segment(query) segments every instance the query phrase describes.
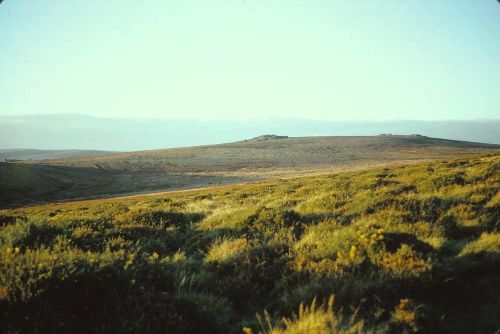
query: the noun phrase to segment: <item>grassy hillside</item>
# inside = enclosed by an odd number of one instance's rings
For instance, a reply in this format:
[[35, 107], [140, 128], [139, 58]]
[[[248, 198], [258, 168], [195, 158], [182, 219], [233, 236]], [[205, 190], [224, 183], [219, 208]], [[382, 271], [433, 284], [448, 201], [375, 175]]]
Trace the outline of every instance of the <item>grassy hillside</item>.
[[266, 182], [258, 184], [148, 196], [46, 205], [0, 211], [0, 332], [83, 333], [114, 332], [225, 333], [493, 333], [500, 328], [500, 230], [500, 154], [413, 165]]
[[0, 206], [25, 204], [31, 202], [60, 200], [185, 188], [193, 188], [219, 184], [237, 183], [256, 179], [321, 173], [377, 165], [460, 156], [500, 148], [500, 146], [438, 139], [419, 136], [375, 136], [371, 137], [311, 137], [250, 140], [226, 144], [175, 149], [110, 154], [101, 156], [46, 160], [38, 163], [0, 164]]

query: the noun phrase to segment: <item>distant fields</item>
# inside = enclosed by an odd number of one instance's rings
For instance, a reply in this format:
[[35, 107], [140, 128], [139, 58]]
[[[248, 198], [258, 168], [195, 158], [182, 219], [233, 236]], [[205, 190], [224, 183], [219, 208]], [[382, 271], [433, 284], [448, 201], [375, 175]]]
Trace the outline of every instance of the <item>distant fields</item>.
[[[500, 327], [500, 193], [500, 154], [485, 153], [480, 156], [460, 157], [401, 166], [392, 166], [298, 178], [262, 181], [256, 184], [232, 185], [210, 189], [151, 195], [41, 205], [0, 211], [0, 332], [79, 333], [118, 332], [225, 333], [495, 333]], [[391, 148], [398, 159], [407, 154]], [[434, 146], [426, 150], [439, 152]]]
[[270, 178], [299, 176], [371, 167], [383, 164], [390, 165], [469, 155], [499, 149], [500, 145], [493, 145], [438, 139], [419, 136], [402, 136], [383, 135], [368, 137], [303, 137], [265, 140], [251, 140], [225, 144], [173, 149], [119, 153], [87, 157], [77, 157], [13, 163], [0, 163], [0, 207], [70, 199], [115, 196], [125, 194], [205, 187], [215, 185], [246, 182]]

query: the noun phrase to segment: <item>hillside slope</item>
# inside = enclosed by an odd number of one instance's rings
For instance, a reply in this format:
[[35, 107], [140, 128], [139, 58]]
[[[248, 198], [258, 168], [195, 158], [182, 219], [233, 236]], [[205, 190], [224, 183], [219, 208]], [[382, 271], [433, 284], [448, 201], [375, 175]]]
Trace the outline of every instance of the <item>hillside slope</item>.
[[177, 189], [203, 187], [219, 184], [238, 183], [265, 178], [286, 177], [360, 168], [383, 164], [406, 163], [413, 161], [452, 157], [471, 154], [500, 148], [499, 144], [494, 145], [438, 139], [419, 136], [388, 136], [367, 137], [315, 137], [283, 138], [263, 137], [259, 139], [225, 144], [174, 149], [118, 153], [101, 156], [45, 160], [38, 162], [33, 161], [13, 164], [0, 163], [0, 206], [25, 204], [31, 202], [73, 199]]
[[356, 161], [390, 161], [407, 159], [438, 158], [473, 152], [477, 150], [500, 149], [500, 145], [486, 144], [431, 138], [417, 135], [413, 136], [380, 135], [379, 136], [341, 137], [293, 137], [263, 140], [249, 140], [224, 144], [149, 151], [142, 151], [112, 154], [106, 156], [44, 161], [52, 165], [79, 167], [93, 167], [97, 165], [105, 169], [120, 170], [148, 170], [178, 172], [222, 172], [233, 171], [243, 168], [259, 168], [292, 167], [318, 165], [347, 164]]
[[487, 156], [456, 159], [405, 166], [266, 182], [259, 184], [128, 198], [95, 200], [38, 206], [0, 211], [0, 332], [98, 333], [103, 332], [244, 333], [493, 333], [499, 328], [500, 290], [500, 154]]

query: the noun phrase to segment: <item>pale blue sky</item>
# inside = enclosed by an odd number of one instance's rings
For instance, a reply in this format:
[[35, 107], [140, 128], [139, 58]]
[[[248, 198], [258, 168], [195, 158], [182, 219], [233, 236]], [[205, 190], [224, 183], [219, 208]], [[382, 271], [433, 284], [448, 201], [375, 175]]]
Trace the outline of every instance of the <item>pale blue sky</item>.
[[496, 0], [328, 1], [226, 0], [183, 1], [29, 0], [5, 0], [0, 6], [0, 115], [14, 115], [48, 113], [78, 113], [110, 117], [146, 117], [212, 119], [308, 118], [321, 120], [464, 119], [500, 118], [500, 6]]

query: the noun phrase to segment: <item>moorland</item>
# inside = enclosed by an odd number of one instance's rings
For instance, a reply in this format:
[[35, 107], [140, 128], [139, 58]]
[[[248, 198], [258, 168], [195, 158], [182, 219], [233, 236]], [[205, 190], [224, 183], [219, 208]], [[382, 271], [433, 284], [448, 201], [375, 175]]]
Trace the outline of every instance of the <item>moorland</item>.
[[[407, 136], [389, 135], [350, 137], [290, 137], [269, 135], [232, 143], [160, 150], [113, 153], [100, 152], [90, 156], [88, 151], [78, 152], [72, 157], [0, 163], [0, 207], [25, 205], [51, 201], [100, 197], [205, 187], [246, 182], [281, 177], [292, 177], [367, 168], [383, 165], [406, 164], [429, 160], [463, 156], [499, 149], [500, 145], [486, 144], [440, 139], [416, 135]], [[44, 152], [53, 156], [62, 152]]]
[[[447, 146], [447, 159], [321, 175], [261, 181], [257, 184], [231, 185], [210, 189], [38, 205], [0, 210], [0, 332], [13, 333], [299, 333], [494, 333], [500, 328], [500, 306], [500, 154], [493, 153], [452, 158], [457, 151]], [[178, 169], [183, 156], [215, 170], [229, 168], [219, 163], [209, 164], [211, 151], [223, 150], [228, 157], [237, 149], [255, 144], [244, 142], [211, 148], [196, 148], [203, 158], [177, 150], [148, 154], [163, 163], [172, 162]], [[100, 163], [105, 170], [115, 165], [140, 164], [141, 156], [124, 155], [104, 159], [62, 160], [49, 166], [62, 166]], [[427, 147], [423, 138], [389, 138], [397, 142], [424, 141], [423, 146], [413, 147], [415, 156], [428, 157], [430, 151], [442, 158], [442, 148]], [[407, 157], [412, 154], [393, 147], [380, 150], [376, 146], [365, 149], [365, 154]], [[256, 163], [267, 164], [266, 151], [254, 149]], [[316, 153], [312, 147], [306, 146], [308, 162]], [[233, 158], [230, 163], [237, 167], [239, 159]], [[338, 159], [332, 151], [328, 159]], [[299, 163], [303, 150], [296, 153]]]

